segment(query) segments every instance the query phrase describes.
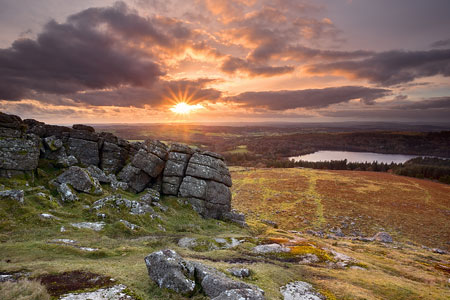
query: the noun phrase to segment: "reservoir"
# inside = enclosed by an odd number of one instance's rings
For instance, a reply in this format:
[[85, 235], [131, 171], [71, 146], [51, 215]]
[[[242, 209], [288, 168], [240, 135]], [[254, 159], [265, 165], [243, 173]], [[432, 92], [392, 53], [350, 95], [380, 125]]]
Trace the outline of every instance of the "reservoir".
[[338, 151], [318, 151], [313, 153], [305, 155], [290, 157], [290, 160], [298, 161], [303, 160], [303, 161], [316, 162], [338, 160], [342, 160], [347, 159], [348, 162], [353, 162], [360, 163], [377, 161], [379, 163], [386, 163], [390, 164], [391, 162], [398, 163], [403, 163], [410, 159], [417, 157], [419, 156], [415, 155], [391, 154], [383, 154], [367, 152], [360, 152]]

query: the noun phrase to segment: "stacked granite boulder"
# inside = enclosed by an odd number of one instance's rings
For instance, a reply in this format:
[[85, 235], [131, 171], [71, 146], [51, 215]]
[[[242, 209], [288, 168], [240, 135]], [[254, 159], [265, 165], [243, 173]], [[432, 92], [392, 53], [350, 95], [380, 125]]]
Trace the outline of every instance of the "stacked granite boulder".
[[205, 217], [222, 219], [224, 213], [229, 212], [231, 208], [231, 193], [229, 187], [231, 187], [231, 179], [229, 171], [224, 162], [224, 158], [220, 155], [216, 153], [206, 151], [204, 152], [197, 152], [193, 154], [189, 161], [181, 184], [179, 190], [179, 196], [187, 198], [197, 212]]
[[[227, 219], [239, 221], [241, 216], [231, 212], [231, 178], [223, 157], [217, 153], [195, 150], [183, 144], [173, 144], [169, 147], [159, 141], [153, 140], [131, 143], [106, 132], [96, 133], [94, 127], [78, 124], [71, 128], [63, 126], [49, 125], [32, 119], [22, 120], [18, 116], [8, 115], [0, 112], [0, 176], [9, 177], [28, 172], [32, 173], [37, 169], [40, 158], [45, 159], [58, 168], [69, 168], [53, 182], [71, 202], [78, 200], [74, 191], [95, 194], [102, 194], [101, 183], [109, 183], [114, 190], [127, 189], [138, 194], [149, 187], [165, 195], [172, 195], [186, 198], [198, 213], [207, 218]], [[83, 182], [86, 186], [80, 187], [77, 181]]]
[[26, 128], [19, 117], [5, 114], [0, 112], [0, 176], [5, 177], [10, 177], [33, 171], [33, 170], [37, 168], [40, 152], [40, 147], [41, 141], [37, 135], [26, 133]]

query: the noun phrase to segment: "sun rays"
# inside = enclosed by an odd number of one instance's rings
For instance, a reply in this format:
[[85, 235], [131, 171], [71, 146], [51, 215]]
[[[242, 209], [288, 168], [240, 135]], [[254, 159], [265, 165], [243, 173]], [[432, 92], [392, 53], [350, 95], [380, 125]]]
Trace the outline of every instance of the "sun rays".
[[168, 89], [170, 96], [168, 100], [172, 105], [169, 110], [178, 115], [188, 115], [192, 113], [205, 108], [204, 105], [197, 103], [205, 99], [201, 97], [196, 97], [197, 92], [195, 89], [191, 89], [188, 85], [183, 88], [179, 87], [176, 93], [172, 89]]

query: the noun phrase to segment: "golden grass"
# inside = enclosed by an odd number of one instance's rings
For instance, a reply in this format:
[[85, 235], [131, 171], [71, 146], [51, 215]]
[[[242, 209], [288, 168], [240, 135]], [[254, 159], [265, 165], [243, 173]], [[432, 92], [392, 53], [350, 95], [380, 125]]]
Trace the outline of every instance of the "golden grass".
[[0, 299], [5, 300], [50, 300], [50, 296], [47, 292], [45, 287], [36, 281], [24, 280], [20, 280], [16, 282], [6, 282], [0, 283]]
[[449, 214], [450, 210], [450, 186], [425, 180], [404, 177], [386, 173], [347, 171], [327, 171], [307, 169], [251, 169], [232, 172], [233, 184], [233, 206], [247, 214], [252, 221], [267, 219], [277, 222], [281, 228], [290, 230], [323, 229], [340, 226], [344, 232], [349, 234], [353, 231], [371, 235], [384, 229], [394, 235], [396, 239], [407, 239], [425, 245], [450, 249], [447, 243], [450, 232]]

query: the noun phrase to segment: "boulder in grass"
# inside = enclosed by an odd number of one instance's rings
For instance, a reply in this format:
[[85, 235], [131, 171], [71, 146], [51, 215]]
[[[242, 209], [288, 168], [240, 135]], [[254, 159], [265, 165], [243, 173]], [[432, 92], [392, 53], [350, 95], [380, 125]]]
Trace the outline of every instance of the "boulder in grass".
[[312, 285], [306, 282], [300, 281], [295, 281], [297, 282], [292, 282], [280, 288], [280, 291], [284, 298], [284, 300], [325, 300], [326, 298], [315, 290]]
[[24, 204], [24, 191], [22, 190], [6, 190], [4, 191], [0, 191], [0, 199], [12, 199], [20, 203], [20, 204]]
[[57, 177], [56, 181], [61, 184], [65, 183], [68, 184], [76, 190], [82, 192], [93, 194], [101, 194], [102, 190], [100, 185], [97, 179], [90, 176], [89, 172], [81, 168], [76, 166], [72, 166], [63, 173]]
[[386, 232], [378, 232], [378, 233], [374, 235], [373, 240], [384, 243], [392, 243], [393, 241], [392, 237]]
[[223, 292], [218, 296], [212, 299], [213, 300], [264, 300], [265, 298], [263, 294], [259, 291], [254, 289], [231, 289], [233, 290], [228, 290]]
[[195, 270], [194, 265], [191, 263], [186, 261], [174, 251], [169, 249], [168, 249], [155, 252], [149, 255], [145, 259], [145, 261], [150, 278], [156, 282], [160, 288], [166, 288], [184, 295], [190, 295], [194, 292], [196, 285], [194, 276]]

